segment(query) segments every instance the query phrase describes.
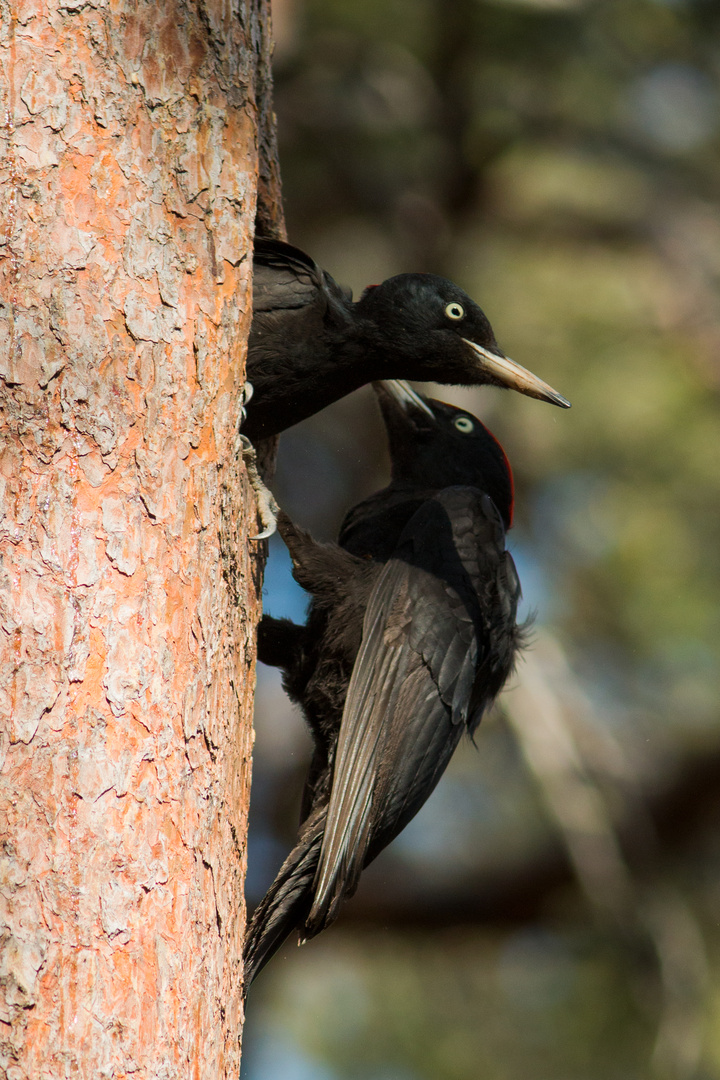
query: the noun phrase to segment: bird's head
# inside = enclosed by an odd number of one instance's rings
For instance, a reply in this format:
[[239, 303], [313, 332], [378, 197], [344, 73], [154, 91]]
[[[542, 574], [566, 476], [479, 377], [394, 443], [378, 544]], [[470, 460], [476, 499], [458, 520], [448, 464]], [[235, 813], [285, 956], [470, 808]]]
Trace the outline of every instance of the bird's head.
[[444, 278], [429, 274], [401, 274], [365, 290], [356, 306], [358, 316], [372, 323], [377, 351], [385, 354], [396, 370], [402, 366], [404, 377], [464, 385], [488, 384], [514, 389], [526, 395], [567, 408], [571, 403], [541, 379], [506, 356], [497, 344], [489, 321], [479, 306], [460, 288]]
[[501, 445], [484, 424], [467, 411], [419, 394], [405, 382], [394, 380], [373, 383], [387, 430], [393, 482], [431, 490], [458, 485], [477, 487], [489, 494], [502, 516], [506, 529], [512, 526], [514, 491], [513, 478], [510, 464]]

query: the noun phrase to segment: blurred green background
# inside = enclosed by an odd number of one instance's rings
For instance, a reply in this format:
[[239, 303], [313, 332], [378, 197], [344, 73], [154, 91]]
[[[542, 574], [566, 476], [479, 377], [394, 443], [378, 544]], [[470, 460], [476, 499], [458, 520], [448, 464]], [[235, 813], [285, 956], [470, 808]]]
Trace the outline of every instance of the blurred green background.
[[[517, 478], [516, 525], [509, 538], [536, 627], [526, 661], [472, 745], [463, 745], [422, 814], [371, 868], [335, 926], [300, 950], [290, 942], [252, 987], [245, 1033], [244, 1080], [625, 1080], [720, 1077], [720, 423], [720, 2], [702, 0], [274, 0], [276, 103], [289, 237], [356, 292], [399, 271], [426, 270], [452, 277], [483, 306], [505, 351], [572, 400], [570, 413], [499, 390], [431, 391], [478, 414], [503, 442]], [[366, 389], [282, 436], [275, 490], [283, 506], [320, 539], [332, 539], [347, 507], [388, 481], [384, 437], [372, 393]], [[293, 842], [309, 740], [272, 670], [259, 668], [248, 900], [257, 903]], [[266, 610], [302, 618], [305, 597], [292, 581], [283, 547], [273, 544], [266, 581]]]

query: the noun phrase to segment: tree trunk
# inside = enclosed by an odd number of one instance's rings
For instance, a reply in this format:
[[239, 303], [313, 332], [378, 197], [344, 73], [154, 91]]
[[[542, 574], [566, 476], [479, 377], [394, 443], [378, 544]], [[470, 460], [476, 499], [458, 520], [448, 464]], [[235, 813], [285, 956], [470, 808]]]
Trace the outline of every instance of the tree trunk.
[[264, 2], [105, 0], [12, 0], [0, 7], [1, 107], [0, 346], [0, 699], [3, 717], [0, 747], [0, 1078], [36, 1080], [53, 1077], [237, 1078], [240, 1057], [243, 903], [259, 567], [246, 533], [255, 531], [253, 503], [236, 447], [245, 345], [251, 311], [249, 254], [260, 176], [263, 231], [281, 227], [268, 91], [268, 14]]

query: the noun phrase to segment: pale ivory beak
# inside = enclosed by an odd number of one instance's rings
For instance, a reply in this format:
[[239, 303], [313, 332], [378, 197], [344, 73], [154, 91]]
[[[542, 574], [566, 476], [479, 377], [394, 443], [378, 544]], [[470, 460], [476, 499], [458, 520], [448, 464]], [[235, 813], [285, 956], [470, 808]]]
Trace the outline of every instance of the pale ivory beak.
[[546, 383], [528, 370], [505, 356], [489, 351], [470, 340], [462, 339], [481, 359], [482, 369], [490, 373], [505, 386], [516, 390], [523, 394], [551, 403], [563, 408], [571, 408], [571, 403]]
[[436, 419], [432, 410], [423, 398], [404, 380], [381, 380], [382, 385], [389, 394], [404, 408], [411, 404], [428, 415], [434, 420]]

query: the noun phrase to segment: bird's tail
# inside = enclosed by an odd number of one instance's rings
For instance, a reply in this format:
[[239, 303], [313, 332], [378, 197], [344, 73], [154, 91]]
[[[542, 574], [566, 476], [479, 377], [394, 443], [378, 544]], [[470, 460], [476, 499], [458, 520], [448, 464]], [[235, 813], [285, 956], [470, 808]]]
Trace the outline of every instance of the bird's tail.
[[283, 864], [275, 879], [255, 911], [247, 931], [244, 947], [244, 992], [293, 930], [302, 926], [310, 910], [313, 894], [313, 884], [317, 868], [326, 820], [326, 806], [318, 808], [305, 822], [299, 840]]

